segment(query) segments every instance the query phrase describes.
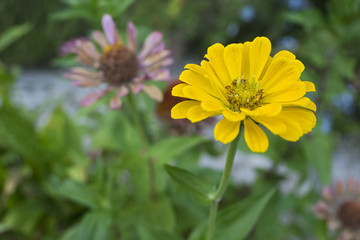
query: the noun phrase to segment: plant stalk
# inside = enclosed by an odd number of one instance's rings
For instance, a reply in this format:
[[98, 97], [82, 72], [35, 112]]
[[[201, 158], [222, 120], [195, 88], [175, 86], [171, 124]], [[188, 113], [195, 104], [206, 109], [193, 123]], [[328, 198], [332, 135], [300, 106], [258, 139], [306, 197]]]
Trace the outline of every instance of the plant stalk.
[[[149, 141], [146, 135], [146, 132], [144, 127], [140, 119], [140, 117], [136, 107], [135, 99], [133, 95], [134, 94], [130, 92], [128, 96], [128, 102], [129, 100], [131, 114], [136, 126], [138, 132], [141, 138], [141, 139], [143, 146], [145, 152], [148, 152], [149, 148]], [[148, 161], [149, 176], [150, 192], [150, 198], [154, 201], [156, 201], [156, 186], [155, 184], [156, 180], [154, 161], [149, 156]]]
[[234, 161], [234, 159], [241, 134], [241, 125], [240, 127], [239, 133], [238, 135], [230, 144], [227, 155], [226, 162], [222, 177], [219, 186], [214, 195], [210, 209], [210, 212], [208, 222], [208, 226], [207, 231], [206, 240], [212, 240], [213, 235], [215, 227], [216, 216], [217, 216], [218, 205], [222, 198], [227, 188], [229, 181]]

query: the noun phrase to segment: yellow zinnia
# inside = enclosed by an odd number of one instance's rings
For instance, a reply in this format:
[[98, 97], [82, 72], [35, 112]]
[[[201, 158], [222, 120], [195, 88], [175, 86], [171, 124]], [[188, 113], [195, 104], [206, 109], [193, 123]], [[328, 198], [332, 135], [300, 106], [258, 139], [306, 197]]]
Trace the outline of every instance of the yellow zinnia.
[[172, 89], [172, 95], [189, 99], [181, 102], [174, 106], [171, 112], [172, 118], [178, 119], [188, 118], [191, 122], [197, 122], [216, 115], [223, 115], [223, 119], [218, 122], [214, 130], [215, 139], [225, 144], [231, 142], [238, 135], [241, 122], [243, 122], [245, 129], [244, 136], [248, 147], [254, 152], [265, 152], [268, 148], [269, 142], [265, 133], [258, 124], [262, 125], [273, 133], [289, 141], [296, 141], [303, 135], [311, 131], [317, 122], [313, 111], [316, 111], [316, 106], [309, 98], [305, 97], [306, 92], [315, 92], [315, 87], [313, 83], [300, 80], [300, 76], [305, 66], [288, 51], [281, 51], [273, 57], [270, 56], [271, 44], [267, 37], [257, 37], [251, 42], [232, 44], [225, 46], [217, 43], [209, 47], [206, 55], [200, 65], [192, 64], [187, 64], [179, 79], [183, 82]]

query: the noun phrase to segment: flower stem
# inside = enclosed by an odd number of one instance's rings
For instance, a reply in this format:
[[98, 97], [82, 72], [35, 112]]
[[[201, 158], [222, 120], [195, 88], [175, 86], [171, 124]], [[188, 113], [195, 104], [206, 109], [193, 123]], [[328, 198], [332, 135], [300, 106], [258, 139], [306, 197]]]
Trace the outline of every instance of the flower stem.
[[[129, 100], [131, 114], [134, 121], [139, 134], [141, 138], [144, 150], [146, 153], [149, 149], [149, 140], [147, 139], [146, 132], [142, 123], [141, 122], [139, 114], [137, 110], [135, 100], [133, 95], [134, 94], [130, 92], [128, 96], [128, 102]], [[155, 185], [156, 179], [154, 162], [152, 158], [149, 158], [148, 161], [149, 176], [150, 192], [150, 198], [154, 201], [156, 201], [156, 189]]]
[[219, 186], [214, 195], [210, 209], [210, 212], [208, 222], [208, 226], [207, 231], [206, 240], [212, 240], [213, 234], [215, 228], [215, 224], [217, 213], [218, 205], [224, 194], [227, 188], [229, 181], [231, 172], [233, 165], [234, 159], [241, 134], [241, 127], [240, 125], [240, 130], [238, 135], [230, 144], [227, 155], [226, 162], [222, 177]]
[[149, 147], [149, 143], [143, 126], [141, 122], [140, 117], [137, 110], [135, 100], [133, 95], [134, 94], [130, 92], [128, 96], [128, 102], [129, 100], [131, 114], [136, 126], [137, 130], [139, 134], [140, 135], [144, 150], [147, 151]]

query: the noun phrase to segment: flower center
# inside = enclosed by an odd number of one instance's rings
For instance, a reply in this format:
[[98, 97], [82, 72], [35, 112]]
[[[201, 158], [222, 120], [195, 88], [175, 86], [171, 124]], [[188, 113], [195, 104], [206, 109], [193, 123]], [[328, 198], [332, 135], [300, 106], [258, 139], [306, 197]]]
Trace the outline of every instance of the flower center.
[[337, 215], [343, 225], [349, 228], [354, 229], [360, 230], [360, 202], [356, 201], [351, 201], [341, 204], [337, 212]]
[[138, 61], [135, 53], [120, 43], [116, 43], [113, 45], [111, 45], [106, 48], [100, 59], [100, 70], [102, 71], [107, 82], [111, 84], [117, 85], [130, 82], [132, 78], [136, 76], [138, 68]]
[[229, 108], [233, 111], [241, 112], [240, 108], [246, 108], [252, 110], [260, 106], [261, 105], [261, 101], [263, 97], [263, 89], [260, 89], [259, 85], [257, 81], [252, 81], [248, 79], [242, 78], [238, 78], [233, 80], [231, 84], [225, 87], [227, 91], [227, 99], [230, 104]]

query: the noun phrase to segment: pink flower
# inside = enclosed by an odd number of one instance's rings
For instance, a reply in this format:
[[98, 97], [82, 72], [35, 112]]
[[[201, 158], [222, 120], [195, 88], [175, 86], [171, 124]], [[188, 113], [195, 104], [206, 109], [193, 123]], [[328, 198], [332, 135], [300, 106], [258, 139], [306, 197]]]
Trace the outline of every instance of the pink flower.
[[136, 51], [137, 41], [136, 43], [137, 31], [132, 22], [128, 22], [127, 31], [127, 44], [125, 45], [119, 33], [111, 16], [106, 13], [102, 19], [103, 32], [95, 31], [92, 34], [92, 41], [88, 39], [78, 39], [73, 51], [77, 56], [78, 60], [86, 66], [71, 68], [65, 75], [66, 78], [71, 79], [73, 85], [84, 87], [95, 87], [104, 83], [108, 86], [102, 90], [98, 90], [85, 97], [82, 101], [82, 106], [88, 106], [111, 92], [116, 92], [110, 101], [110, 108], [115, 109], [121, 108], [122, 102], [121, 98], [127, 95], [131, 91], [136, 94], [143, 90], [152, 98], [160, 102], [163, 97], [161, 90], [155, 86], [146, 84], [148, 80], [166, 81], [170, 79], [170, 73], [167, 68], [173, 61], [170, 56], [170, 52], [165, 46], [162, 33], [155, 31], [150, 34], [145, 40], [143, 47], [139, 52]]
[[318, 218], [326, 220], [329, 229], [335, 237], [331, 239], [342, 240], [360, 240], [360, 183], [356, 183], [354, 179], [350, 178], [347, 182], [338, 181], [334, 185], [323, 188], [322, 193], [323, 199], [318, 202], [313, 208], [314, 213]]

